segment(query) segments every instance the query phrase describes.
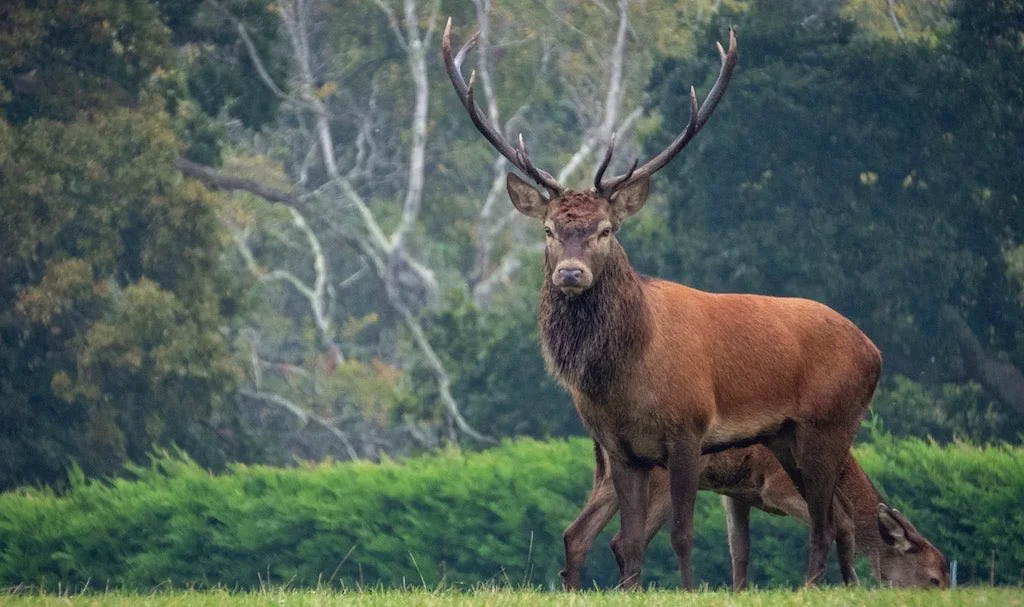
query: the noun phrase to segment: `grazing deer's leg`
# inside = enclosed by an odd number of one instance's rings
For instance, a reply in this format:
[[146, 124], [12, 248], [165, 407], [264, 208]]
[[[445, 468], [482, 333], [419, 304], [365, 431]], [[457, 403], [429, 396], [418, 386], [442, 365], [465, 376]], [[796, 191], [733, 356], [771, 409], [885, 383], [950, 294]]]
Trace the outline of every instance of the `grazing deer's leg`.
[[645, 532], [649, 492], [648, 493], [649, 470], [644, 468], [631, 467], [617, 460], [611, 460], [611, 473], [615, 491], [619, 499], [621, 524], [619, 533], [612, 539], [612, 548], [619, 564], [621, 576], [620, 587], [624, 589], [639, 588], [641, 567], [645, 545]]
[[751, 506], [746, 502], [722, 495], [721, 500], [726, 514], [727, 534], [732, 566], [732, 577], [733, 589], [738, 591], [747, 587], [747, 572], [750, 550], [750, 537], [749, 522]]
[[856, 553], [855, 538], [855, 525], [852, 517], [853, 505], [850, 499], [837, 486], [833, 504], [833, 510], [836, 523], [836, 544], [842, 578], [846, 585], [858, 585], [859, 581], [855, 568], [855, 557]]
[[693, 519], [700, 472], [700, 455], [701, 447], [699, 438], [691, 433], [685, 433], [676, 439], [668, 461], [669, 478], [672, 503], [672, 518], [671, 543], [676, 554], [683, 588], [693, 590], [691, 557], [693, 538]]
[[580, 575], [583, 564], [595, 538], [606, 525], [618, 509], [618, 500], [610, 478], [606, 475], [595, 479], [594, 487], [590, 496], [581, 513], [565, 531], [563, 535], [565, 550], [565, 568], [560, 572], [565, 590], [574, 590], [580, 588]]

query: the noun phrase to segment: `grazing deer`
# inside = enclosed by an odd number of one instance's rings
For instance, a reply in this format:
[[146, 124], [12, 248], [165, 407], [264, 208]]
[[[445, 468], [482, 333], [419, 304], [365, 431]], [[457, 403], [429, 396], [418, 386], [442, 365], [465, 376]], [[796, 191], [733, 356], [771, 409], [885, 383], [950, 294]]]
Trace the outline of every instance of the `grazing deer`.
[[[793, 516], [805, 522], [810, 521], [807, 505], [788, 476], [770, 450], [760, 444], [702, 456], [698, 489], [720, 493], [725, 508], [732, 568], [733, 589], [740, 590], [746, 586], [750, 547], [749, 528], [750, 508], [755, 507], [773, 514]], [[849, 499], [855, 533], [856, 549], [868, 558], [873, 573], [881, 582], [898, 587], [949, 587], [948, 567], [944, 555], [917, 531], [905, 517], [885, 503], [857, 462], [851, 456], [841, 474], [836, 489]], [[566, 530], [564, 537], [566, 567], [561, 573], [566, 590], [579, 589], [581, 570], [593, 541], [618, 509], [618, 501], [611, 480], [607, 453], [595, 442], [596, 465], [592, 492], [580, 515]], [[649, 543], [670, 514], [669, 478], [664, 470], [656, 469], [651, 472], [646, 538]]]
[[[621, 531], [616, 541], [624, 588], [638, 587], [645, 542], [649, 476], [653, 468], [667, 468], [673, 513], [671, 536], [684, 588], [692, 588], [691, 552], [694, 504], [698, 485], [701, 453], [764, 442], [773, 451], [807, 503], [810, 525], [806, 583], [813, 584], [822, 576], [837, 529], [835, 486], [860, 421], [868, 407], [881, 373], [879, 349], [850, 321], [825, 305], [804, 299], [704, 292], [664, 280], [640, 276], [632, 267], [615, 235], [624, 220], [641, 209], [649, 192], [649, 177], [668, 163], [707, 122], [726, 89], [736, 62], [736, 38], [731, 30], [728, 52], [718, 45], [722, 69], [704, 104], [699, 105], [694, 88], [690, 89], [691, 114], [687, 126], [665, 150], [641, 166], [613, 178], [603, 178], [613, 154], [614, 136], [597, 171], [593, 190], [564, 189], [553, 176], [533, 165], [521, 134], [514, 148], [475, 104], [473, 90], [461, 74], [461, 64], [476, 41], [474, 36], [453, 57], [448, 19], [441, 46], [449, 77], [476, 128], [507, 160], [547, 191], [546, 196], [512, 172], [507, 175], [507, 190], [517, 211], [542, 221], [546, 240], [545, 269], [538, 320], [543, 352], [549, 371], [570, 393], [582, 421], [609, 456], [610, 477], [620, 504]], [[840, 529], [840, 558], [852, 562], [851, 529]]]

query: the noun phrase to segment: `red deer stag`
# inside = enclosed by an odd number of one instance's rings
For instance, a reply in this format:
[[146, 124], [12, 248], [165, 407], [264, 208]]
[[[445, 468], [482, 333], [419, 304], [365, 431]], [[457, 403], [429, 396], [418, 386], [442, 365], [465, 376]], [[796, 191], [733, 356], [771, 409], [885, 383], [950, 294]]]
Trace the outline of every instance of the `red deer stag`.
[[[857, 462], [851, 457], [840, 476], [837, 487], [849, 500], [855, 533], [856, 549], [867, 557], [873, 572], [883, 583], [898, 587], [949, 587], [948, 563], [942, 553], [918, 532], [904, 516], [885, 503]], [[749, 553], [749, 517], [752, 506], [773, 514], [793, 516], [805, 522], [809, 520], [807, 505], [771, 451], [761, 444], [702, 456], [699, 489], [721, 493], [726, 513], [734, 590], [746, 587]], [[607, 455], [595, 441], [596, 467], [592, 492], [580, 515], [567, 529], [564, 536], [566, 566], [562, 573], [566, 590], [579, 589], [581, 568], [593, 541], [618, 509], [618, 499], [612, 486]], [[646, 536], [648, 543], [665, 522], [671, 509], [668, 474], [656, 468], [651, 474]]]
[[[725, 90], [736, 62], [736, 39], [731, 30], [728, 52], [718, 45], [722, 65], [717, 81], [701, 106], [691, 86], [689, 123], [667, 148], [645, 164], [614, 178], [603, 178], [613, 153], [613, 136], [590, 191], [564, 189], [553, 176], [533, 165], [522, 137], [514, 148], [482, 113], [460, 68], [476, 36], [452, 56], [449, 18], [442, 44], [447, 71], [459, 98], [478, 130], [506, 159], [547, 191], [548, 197], [511, 172], [506, 187], [517, 211], [542, 221], [546, 238], [545, 275], [538, 318], [543, 353], [550, 372], [571, 394], [580, 417], [609, 456], [611, 478], [620, 503], [621, 531], [613, 547], [620, 561], [623, 587], [638, 587], [645, 540], [649, 474], [653, 467], [667, 468], [673, 508], [671, 539], [684, 587], [692, 588], [691, 556], [693, 517], [701, 453], [758, 443], [768, 444], [807, 501], [810, 522], [807, 584], [815, 584], [824, 571], [831, 543], [836, 539], [835, 486], [861, 418], [868, 407], [882, 368], [879, 350], [852, 322], [824, 305], [804, 299], [737, 294], [713, 294], [636, 273], [614, 235], [624, 220], [641, 209], [649, 192], [649, 177], [670, 161], [708, 121]], [[852, 545], [839, 552], [852, 558]]]

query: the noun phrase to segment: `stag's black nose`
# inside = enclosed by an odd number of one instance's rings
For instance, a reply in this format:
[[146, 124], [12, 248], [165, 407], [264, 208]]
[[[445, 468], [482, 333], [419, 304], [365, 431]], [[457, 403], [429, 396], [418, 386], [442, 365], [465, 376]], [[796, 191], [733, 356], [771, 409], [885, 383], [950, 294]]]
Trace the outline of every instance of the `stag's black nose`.
[[580, 284], [583, 272], [581, 269], [575, 268], [567, 268], [565, 269], [559, 269], [559, 274], [564, 286], [576, 286]]

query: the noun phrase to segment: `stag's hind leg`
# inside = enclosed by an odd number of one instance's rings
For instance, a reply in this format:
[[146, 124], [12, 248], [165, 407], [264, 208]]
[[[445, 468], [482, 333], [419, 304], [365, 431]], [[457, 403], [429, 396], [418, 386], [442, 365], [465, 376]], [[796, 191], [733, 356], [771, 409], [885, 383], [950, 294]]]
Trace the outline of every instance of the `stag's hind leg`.
[[[841, 428], [824, 429], [809, 425], [793, 425], [782, 431], [769, 445], [807, 503], [809, 519], [809, 553], [805, 585], [815, 585], [820, 582], [824, 574], [831, 545], [836, 539], [835, 496], [838, 479], [852, 440], [852, 433]], [[852, 535], [844, 535], [840, 553], [852, 557]], [[852, 570], [852, 561], [848, 568]]]
[[675, 439], [668, 463], [669, 481], [672, 509], [671, 543], [676, 554], [683, 587], [689, 590], [693, 588], [692, 570], [693, 518], [700, 474], [701, 441], [695, 434], [683, 432]]

